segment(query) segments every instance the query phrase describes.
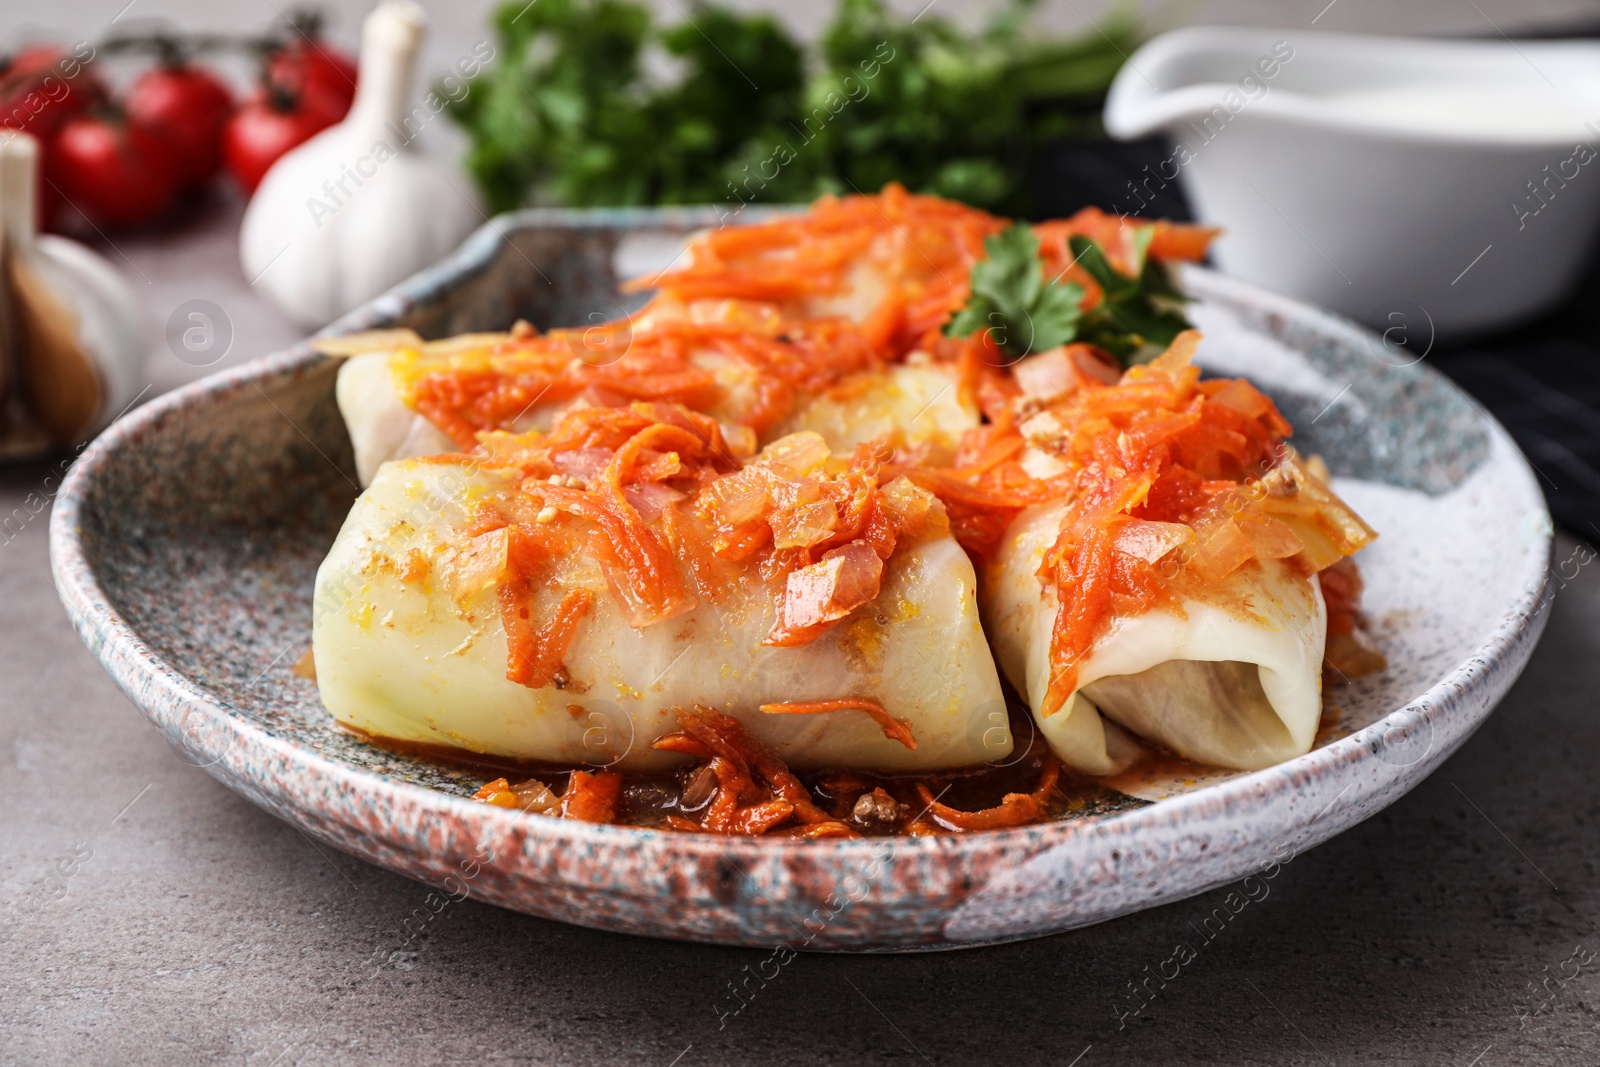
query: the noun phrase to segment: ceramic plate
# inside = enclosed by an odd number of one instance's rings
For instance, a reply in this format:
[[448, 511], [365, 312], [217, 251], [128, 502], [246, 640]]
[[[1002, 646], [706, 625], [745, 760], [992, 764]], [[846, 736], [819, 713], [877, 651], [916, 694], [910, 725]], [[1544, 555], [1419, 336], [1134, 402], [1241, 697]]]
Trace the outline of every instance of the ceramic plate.
[[[1382, 534], [1360, 558], [1389, 670], [1330, 693], [1336, 714], [1311, 753], [1265, 771], [1145, 784], [1141, 799], [1024, 829], [929, 838], [800, 841], [721, 838], [568, 822], [504, 811], [469, 801], [481, 779], [373, 748], [339, 729], [320, 705], [315, 685], [289, 670], [309, 644], [313, 574], [357, 492], [348, 442], [332, 398], [337, 364], [302, 347], [205, 380], [146, 405], [114, 424], [74, 464], [51, 518], [53, 569], [64, 602], [83, 639], [155, 727], [219, 780], [323, 842], [447, 891], [586, 926], [687, 940], [833, 950], [904, 950], [972, 945], [1050, 934], [1178, 899], [1260, 873], [1382, 809], [1419, 782], [1477, 728], [1520, 672], [1545, 622], [1551, 523], [1530, 470], [1502, 428], [1418, 357], [1419, 339], [1400, 347], [1297, 303], [1196, 268], [1183, 276], [1210, 370], [1249, 374], [1295, 422], [1297, 446], [1328, 458], [1339, 490]], [[334, 331], [406, 324], [429, 336], [506, 327], [517, 316], [547, 327], [596, 321], [626, 312], [615, 296], [617, 275], [664, 263], [707, 215], [682, 210], [592, 213], [529, 212], [496, 220], [453, 257], [339, 323]]]

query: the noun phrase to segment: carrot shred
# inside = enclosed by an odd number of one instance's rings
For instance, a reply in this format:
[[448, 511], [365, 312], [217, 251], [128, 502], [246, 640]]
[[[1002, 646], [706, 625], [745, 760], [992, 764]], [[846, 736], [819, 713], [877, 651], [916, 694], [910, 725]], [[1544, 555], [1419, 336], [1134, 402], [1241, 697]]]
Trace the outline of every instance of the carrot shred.
[[541, 627], [534, 629], [529, 618], [527, 583], [503, 582], [499, 588], [503, 620], [508, 640], [508, 665], [506, 676], [511, 681], [536, 689], [548, 685], [560, 669], [576, 635], [578, 624], [590, 608], [591, 596], [586, 590], [570, 590], [563, 596], [553, 616]]
[[[711, 708], [678, 709], [678, 719], [684, 735], [712, 754], [708, 764], [718, 781], [717, 791], [701, 820], [701, 829], [711, 832], [746, 834], [765, 833], [792, 818], [806, 826], [835, 820], [816, 806], [804, 785], [795, 777], [782, 760], [749, 734], [737, 720]], [[684, 751], [680, 741], [670, 741], [666, 750]]]
[[801, 715], [822, 714], [845, 710], [856, 710], [864, 712], [878, 724], [886, 738], [900, 743], [909, 750], [915, 750], [916, 745], [910, 725], [906, 720], [892, 717], [880, 702], [866, 698], [846, 698], [823, 701], [770, 703], [761, 705], [760, 710], [767, 714], [797, 714]]
[[608, 770], [593, 772], [574, 770], [570, 775], [568, 786], [561, 799], [560, 814], [562, 818], [593, 823], [613, 823], [616, 816], [616, 804], [621, 794], [623, 779], [620, 773]]
[[859, 833], [843, 822], [837, 820], [789, 827], [769, 834], [769, 836], [808, 839], [847, 838], [860, 837]]
[[508, 779], [501, 777], [487, 783], [481, 787], [473, 794], [472, 799], [495, 806], [511, 808], [517, 806], [515, 795], [512, 791]]
[[732, 832], [747, 835], [760, 835], [779, 825], [788, 819], [794, 812], [794, 805], [782, 800], [771, 800], [747, 806], [739, 811], [733, 823]]
[[1007, 794], [999, 806], [975, 812], [964, 812], [941, 803], [925, 783], [917, 782], [917, 790], [925, 804], [927, 815], [945, 829], [959, 832], [1000, 829], [1024, 825], [1040, 820], [1047, 808], [1049, 797], [1059, 780], [1060, 764], [1054, 754], [1045, 754], [1039, 782], [1032, 792]]
[[674, 752], [707, 761], [713, 758], [713, 751], [701, 742], [684, 734], [676, 733], [661, 737], [652, 744], [652, 748], [661, 751]]

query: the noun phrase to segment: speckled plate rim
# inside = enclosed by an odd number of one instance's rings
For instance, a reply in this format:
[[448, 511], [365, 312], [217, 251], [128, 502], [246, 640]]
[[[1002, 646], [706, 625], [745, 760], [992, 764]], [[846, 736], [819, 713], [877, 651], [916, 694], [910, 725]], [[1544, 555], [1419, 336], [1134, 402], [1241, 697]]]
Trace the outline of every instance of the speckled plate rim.
[[[173, 415], [268, 381], [299, 375], [325, 360], [308, 343], [214, 375], [156, 399], [114, 422], [74, 462], [58, 495], [49, 526], [52, 568], [59, 593], [78, 634], [128, 696], [164, 735], [220, 781], [336, 846], [417, 878], [431, 856], [400, 864], [381, 840], [354, 849], [351, 834], [364, 838], [359, 825], [331, 834], [332, 826], [349, 822], [326, 807], [329, 794], [355, 798], [394, 825], [415, 826], [442, 815], [475, 829], [479, 846], [544, 878], [561, 876], [558, 854], [597, 856], [626, 849], [634, 866], [699, 861], [740, 872], [793, 870], [793, 860], [817, 871], [859, 871], [887, 859], [895, 872], [931, 873], [927, 860], [959, 854], [962, 868], [996, 875], [972, 893], [998, 911], [1037, 894], [1000, 876], [1036, 856], [1082, 845], [1078, 877], [1092, 883], [1127, 882], [1127, 860], [1152, 840], [1216, 843], [1207, 863], [1125, 894], [1123, 902], [1085, 915], [1032, 916], [950, 930], [940, 943], [864, 946], [889, 950], [985, 944], [1056, 932], [1186, 897], [1237, 879], [1284, 848], [1301, 851], [1372, 815], [1415, 785], [1478, 727], [1519, 674], [1545, 626], [1552, 536], [1547, 526], [1532, 532], [1514, 566], [1520, 594], [1470, 655], [1422, 694], [1375, 724], [1277, 766], [1129, 812], [1000, 831], [929, 838], [808, 841], [707, 837], [527, 817], [356, 769], [232, 715], [225, 701], [160, 658], [111, 603], [95, 574], [79, 524], [87, 497], [118, 451], [160, 431]], [[472, 237], [457, 253], [329, 327], [327, 335], [386, 325], [404, 308], [484, 267], [504, 237], [499, 218]], [[1357, 346], [1368, 342], [1364, 331], [1342, 319], [1208, 271], [1188, 273], [1206, 295], [1245, 300]], [[1520, 461], [1521, 505], [1544, 510], [1537, 483], [1502, 427], [1480, 408], [1488, 434], [1510, 448]], [[1234, 818], [1269, 815], [1273, 833], [1256, 832], [1241, 842], [1213, 833]], [[596, 926], [701, 940], [694, 932], [649, 929], [596, 918]], [[1346, 806], [1336, 806], [1364, 772], [1375, 776]], [[572, 224], [566, 212], [536, 212], [512, 217], [512, 227], [531, 215]], [[1405, 755], [1421, 731], [1430, 739], [1424, 758]], [[534, 901], [488, 898], [519, 910], [543, 913]], [[896, 878], [890, 893], [915, 894], [914, 878]], [[714, 940], [770, 945], [772, 939], [734, 936]], [[637, 896], [647, 908], [660, 894], [641, 890]]]

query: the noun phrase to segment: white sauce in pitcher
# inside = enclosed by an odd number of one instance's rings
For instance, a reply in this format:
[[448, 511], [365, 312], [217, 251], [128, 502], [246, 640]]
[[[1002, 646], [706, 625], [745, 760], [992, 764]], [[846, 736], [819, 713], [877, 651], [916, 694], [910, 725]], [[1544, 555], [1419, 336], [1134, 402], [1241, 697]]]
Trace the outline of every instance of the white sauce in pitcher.
[[1562, 93], [1548, 86], [1475, 84], [1455, 81], [1423, 81], [1340, 91], [1320, 98], [1327, 104], [1363, 122], [1390, 129], [1428, 131], [1460, 135], [1501, 137], [1512, 140], [1566, 140], [1592, 142], [1600, 140], [1600, 99], [1592, 93], [1581, 96]]

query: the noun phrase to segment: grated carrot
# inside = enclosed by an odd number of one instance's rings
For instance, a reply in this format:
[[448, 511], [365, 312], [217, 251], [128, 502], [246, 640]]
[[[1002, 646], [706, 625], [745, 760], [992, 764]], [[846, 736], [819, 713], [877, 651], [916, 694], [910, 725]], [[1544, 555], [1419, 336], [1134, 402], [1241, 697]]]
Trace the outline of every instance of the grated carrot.
[[807, 702], [788, 702], [764, 704], [759, 707], [762, 712], [768, 714], [794, 714], [805, 715], [830, 713], [838, 711], [853, 710], [864, 712], [878, 724], [886, 738], [897, 741], [911, 751], [917, 748], [910, 725], [906, 720], [895, 718], [877, 701], [864, 698], [845, 698], [841, 699]]

